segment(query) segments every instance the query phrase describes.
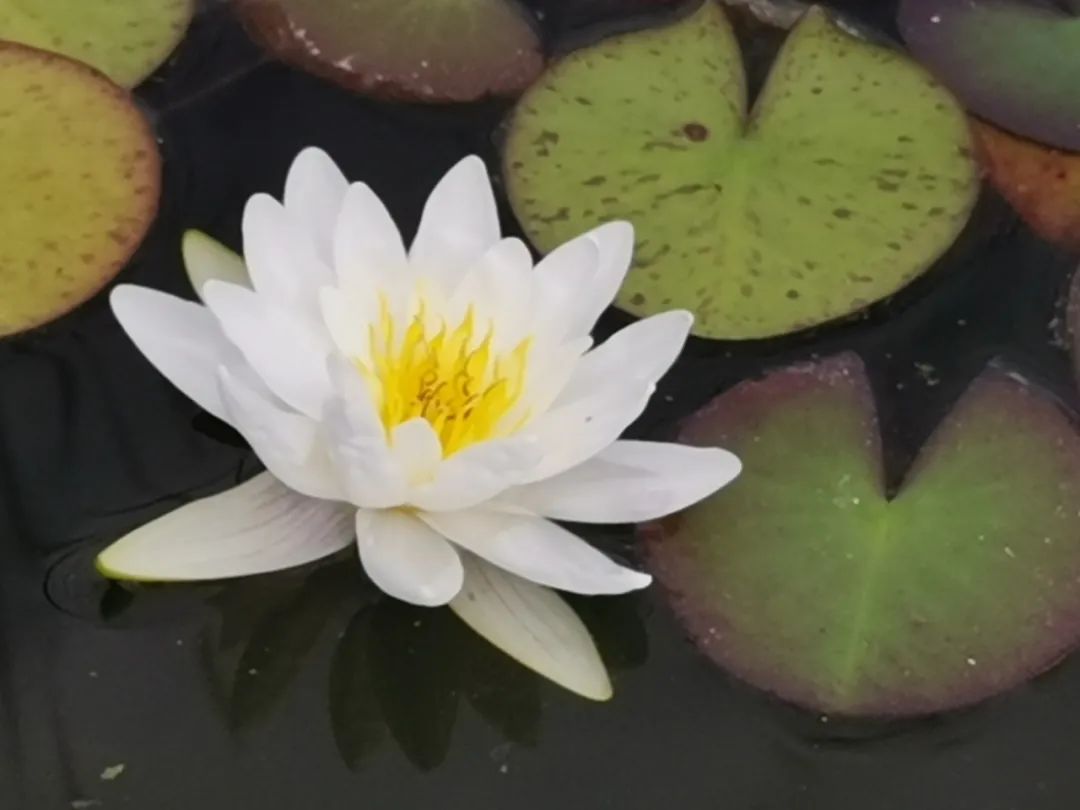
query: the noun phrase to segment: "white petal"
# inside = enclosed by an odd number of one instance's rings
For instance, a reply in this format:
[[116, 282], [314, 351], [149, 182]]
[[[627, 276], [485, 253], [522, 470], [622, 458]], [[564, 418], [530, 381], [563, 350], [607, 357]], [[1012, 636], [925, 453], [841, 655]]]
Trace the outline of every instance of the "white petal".
[[421, 509], [433, 511], [456, 510], [470, 508], [489, 500], [517, 482], [528, 479], [531, 472], [543, 458], [542, 447], [530, 436], [523, 435], [480, 443], [467, 448], [442, 461], [436, 468], [434, 479], [428, 484], [413, 487], [408, 497], [411, 505]]
[[244, 261], [239, 255], [204, 233], [196, 230], [187, 230], [183, 236], [181, 246], [186, 271], [191, 285], [201, 299], [203, 286], [208, 280], [215, 279], [247, 287], [252, 286]]
[[427, 420], [420, 418], [414, 418], [395, 427], [391, 434], [390, 451], [395, 461], [401, 468], [407, 481], [412, 485], [429, 481], [435, 475], [437, 467], [442, 459], [442, 448], [440, 440]]
[[599, 259], [598, 246], [587, 235], [565, 243], [553, 251], [538, 264], [535, 269], [537, 323], [534, 328], [550, 340], [561, 341], [568, 337], [577, 337], [581, 334], [569, 331], [570, 323], [566, 315], [577, 308], [597, 270]]
[[470, 307], [475, 307], [478, 317], [491, 321], [495, 327], [493, 333], [496, 351], [511, 350], [529, 332], [536, 303], [532, 294], [533, 284], [533, 269], [532, 256], [527, 246], [518, 238], [505, 238], [490, 247], [462, 280], [448, 302], [445, 314], [446, 321], [451, 324], [460, 322]]
[[353, 508], [343, 504], [309, 498], [287, 488], [266, 472], [230, 490], [187, 504], [131, 532], [108, 547], [97, 557], [97, 567], [104, 575], [116, 579], [151, 581], [180, 581], [214, 579], [263, 573], [302, 565], [337, 552], [352, 543]]
[[404, 468], [392, 454], [381, 428], [376, 432], [368, 432], [366, 420], [356, 421], [344, 399], [334, 399], [326, 406], [323, 423], [326, 433], [327, 449], [350, 502], [365, 508], [381, 509], [399, 506], [405, 502], [407, 487]]
[[499, 499], [517, 508], [558, 520], [591, 523], [625, 523], [649, 520], [679, 511], [704, 498], [732, 481], [740, 472], [741, 464], [733, 454], [718, 448], [701, 448], [661, 442], [618, 441], [593, 458], [555, 477], [507, 491]]
[[330, 392], [326, 348], [304, 322], [294, 318], [290, 312], [249, 289], [218, 281], [208, 281], [202, 289], [208, 306], [217, 318], [229, 340], [239, 348], [251, 366], [273, 392], [288, 405], [313, 418], [318, 417]]
[[467, 553], [463, 558], [465, 577], [461, 591], [450, 603], [450, 608], [471, 628], [497, 648], [530, 669], [572, 692], [594, 700], [608, 700], [612, 694], [611, 682], [591, 636], [583, 623], [570, 607], [554, 592], [508, 573]]
[[324, 322], [333, 343], [340, 353], [351, 360], [368, 361], [370, 352], [369, 318], [365, 318], [363, 308], [354, 307], [354, 300], [338, 288], [324, 287], [320, 292], [320, 304]]
[[126, 333], [152, 365], [183, 393], [208, 412], [221, 419], [227, 418], [218, 385], [217, 372], [219, 366], [242, 362], [239, 352], [226, 338], [213, 314], [205, 307], [155, 290], [125, 284], [117, 286], [109, 296], [112, 310]]
[[567, 591], [585, 594], [616, 594], [643, 588], [652, 581], [648, 575], [621, 566], [568, 531], [548, 521], [534, 516], [475, 511], [433, 513], [420, 512], [419, 516], [435, 530], [457, 544], [505, 570], [539, 584]]
[[361, 560], [366, 571], [376, 585], [385, 592], [401, 600], [424, 606], [444, 605], [456, 596], [463, 585], [464, 573], [459, 554], [445, 539], [412, 515], [398, 510], [373, 511], [361, 510], [356, 514], [356, 532]]
[[654, 390], [654, 386], [632, 381], [615, 387], [604, 387], [598, 391], [553, 408], [526, 426], [525, 431], [544, 448], [544, 458], [521, 483], [527, 483], [548, 478], [582, 463], [613, 443], [643, 412]]
[[615, 221], [597, 227], [584, 236], [595, 244], [599, 252], [595, 273], [591, 281], [575, 300], [575, 306], [564, 315], [566, 334], [573, 336], [589, 333], [602, 313], [613, 301], [623, 281], [631, 263], [634, 246], [634, 230], [629, 222]]
[[219, 371], [223, 396], [230, 422], [252, 447], [256, 454], [274, 476], [291, 488], [311, 497], [340, 500], [344, 497], [320, 434], [318, 424], [304, 415], [287, 410], [259, 393], [223, 367]]
[[606, 387], [638, 383], [654, 385], [672, 366], [684, 346], [694, 318], [688, 311], [672, 310], [638, 321], [622, 329], [582, 358], [560, 397], [556, 401], [556, 406], [580, 398], [596, 394]]
[[470, 156], [457, 163], [438, 183], [426, 202], [417, 234], [409, 253], [410, 263], [415, 269], [434, 280], [446, 293], [451, 292], [467, 269], [501, 238], [495, 199], [485, 165], [479, 157]]
[[301, 151], [293, 163], [287, 175], [284, 193], [284, 205], [291, 218], [308, 233], [323, 262], [328, 263], [332, 260], [333, 229], [348, 185], [346, 178], [328, 154], [319, 148], [309, 147]]
[[321, 287], [333, 284], [335, 279], [331, 266], [322, 258], [311, 235], [294, 220], [281, 204], [266, 194], [257, 194], [250, 198], [245, 208], [242, 223], [244, 256], [254, 289], [278, 304], [296, 310], [306, 317], [316, 317], [318, 304], [317, 293]]
[[344, 289], [358, 295], [372, 295], [382, 279], [389, 275], [400, 274], [407, 266], [406, 251], [397, 227], [383, 203], [366, 184], [356, 183], [349, 187], [334, 230], [334, 265], [338, 281]]
[[340, 400], [336, 405], [343, 417], [349, 431], [366, 437], [377, 437], [385, 440], [385, 430], [367, 382], [351, 361], [338, 354], [333, 354], [328, 358], [327, 369], [336, 398]]

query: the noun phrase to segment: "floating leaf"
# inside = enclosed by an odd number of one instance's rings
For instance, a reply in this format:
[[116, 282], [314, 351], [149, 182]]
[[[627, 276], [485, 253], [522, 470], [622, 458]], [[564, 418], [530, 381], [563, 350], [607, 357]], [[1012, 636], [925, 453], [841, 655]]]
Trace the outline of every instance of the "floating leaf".
[[194, 13], [194, 0], [31, 0], [0, 0], [0, 38], [56, 52], [88, 64], [104, 73], [117, 83], [132, 88], [152, 73], [171, 53], [182, 38]]
[[1070, 247], [1080, 248], [1080, 153], [1063, 152], [1008, 134], [988, 125], [978, 123], [976, 130], [985, 166], [994, 185], [1036, 232], [1046, 239]]
[[516, 95], [530, 83], [544, 66], [537, 29], [517, 0], [446, 0], [434, 4], [427, 0], [236, 0], [237, 6], [254, 37], [280, 58], [359, 92], [384, 97], [437, 102], [474, 100], [491, 95]]
[[902, 35], [915, 55], [941, 77], [974, 112], [1007, 129], [1062, 148], [1080, 150], [1080, 14], [1080, 9], [1073, 5], [1071, 13], [1049, 0], [903, 0], [898, 16]]
[[61, 316], [95, 294], [124, 266], [141, 241], [157, 211], [160, 180], [160, 161], [154, 135], [126, 92], [83, 65], [59, 56], [12, 43], [0, 43], [0, 183], [4, 190], [0, 213], [0, 337], [33, 328]]
[[508, 191], [519, 218], [536, 245], [547, 250], [591, 226], [612, 219], [630, 219], [638, 233], [635, 263], [616, 302], [638, 316], [680, 306], [696, 312], [695, 333], [709, 337], [748, 338], [776, 335], [843, 316], [892, 293], [926, 269], [952, 241], [967, 220], [978, 189], [966, 119], [951, 97], [904, 56], [859, 41], [833, 26], [819, 9], [810, 10], [788, 37], [762, 93], [747, 119], [745, 82], [738, 44], [720, 7], [708, 1], [697, 12], [672, 25], [616, 37], [576, 52], [554, 66], [522, 99], [512, 119], [505, 154]]
[[451, 609], [469, 626], [501, 651], [533, 670], [569, 690], [593, 700], [608, 700], [613, 691], [606, 670], [588, 630], [570, 607], [555, 592], [510, 574], [473, 556], [467, 556], [466, 581], [461, 592], [450, 604]]
[[1080, 437], [1057, 405], [1013, 377], [992, 370], [976, 380], [926, 444], [898, 493], [890, 499], [884, 489], [880, 442], [869, 388], [856, 358], [847, 356], [781, 371], [726, 392], [689, 422], [683, 438], [692, 444], [724, 446], [744, 459], [744, 474], [730, 486], [694, 508], [646, 528], [652, 568], [673, 594], [675, 608], [707, 655], [741, 677], [788, 700], [823, 711], [863, 715], [904, 715], [933, 712], [978, 701], [1012, 686], [1054, 664], [1080, 637]]

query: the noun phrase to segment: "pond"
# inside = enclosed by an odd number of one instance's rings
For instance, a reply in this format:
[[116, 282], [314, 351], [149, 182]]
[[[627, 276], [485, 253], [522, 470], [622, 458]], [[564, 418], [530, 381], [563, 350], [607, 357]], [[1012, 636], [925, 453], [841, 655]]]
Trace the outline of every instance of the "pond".
[[[139, 43], [99, 44], [109, 16], [76, 18], [75, 3], [49, 0], [57, 19], [79, 20], [87, 39], [79, 53], [131, 90], [153, 137], [106, 129], [130, 113], [30, 76], [13, 91], [0, 79], [0, 132], [2, 176], [20, 178], [20, 164], [61, 148], [61, 179], [10, 184], [0, 215], [13, 246], [0, 254], [0, 534], [0, 801], [9, 808], [265, 808], [687, 808], [739, 810], [1060, 810], [1080, 803], [1080, 592], [1078, 361], [1068, 327], [1070, 279], [1080, 259], [1080, 142], [1077, 47], [1080, 9], [1019, 0], [937, 3], [948, 23], [959, 6], [1020, 7], [1015, 59], [973, 54], [964, 38], [942, 42], [919, 26], [940, 13], [929, 0], [834, 1], [820, 18], [793, 0], [731, 4], [634, 0], [529, 0], [526, 29], [502, 20], [508, 1], [327, 3], [348, 22], [324, 23], [314, 2], [284, 2], [312, 26], [287, 25], [269, 0], [205, 0], [187, 23], [185, 3], [147, 3]], [[132, 283], [196, 300], [180, 248], [193, 229], [239, 251], [246, 202], [257, 192], [280, 197], [290, 163], [313, 145], [376, 192], [409, 242], [433, 187], [462, 157], [480, 155], [493, 181], [503, 234], [525, 238], [540, 254], [608, 219], [631, 219], [639, 236], [635, 269], [594, 332], [597, 343], [643, 316], [678, 307], [696, 311], [695, 332], [626, 436], [722, 445], [743, 458], [743, 477], [685, 514], [649, 525], [573, 525], [574, 531], [617, 561], [657, 576], [653, 586], [613, 596], [566, 595], [594, 640], [614, 688], [609, 701], [589, 701], [533, 673], [479, 638], [448, 609], [413, 606], [381, 593], [348, 549], [315, 563], [244, 578], [169, 584], [114, 582], [97, 571], [94, 558], [118, 538], [188, 502], [226, 490], [263, 469], [242, 436], [183, 395], [138, 352], [99, 288]], [[97, 273], [90, 281], [26, 286], [2, 270], [39, 260], [40, 211], [64, 192], [72, 210], [103, 211], [122, 228], [98, 244], [91, 215], [82, 246], [59, 245]], [[73, 118], [101, 122], [89, 141], [64, 142], [57, 129], [12, 136], [2, 124], [35, 81]], [[123, 166], [126, 195], [101, 180], [110, 154], [93, 146], [131, 136], [139, 158]], [[412, 49], [468, 64], [442, 85], [410, 75]], [[671, 133], [628, 157], [645, 116], [671, 109]], [[977, 148], [959, 102], [911, 66], [917, 55], [979, 116]], [[43, 45], [16, 25], [18, 2], [0, 0], [0, 36]], [[391, 20], [389, 42], [349, 14]], [[705, 258], [716, 232], [733, 233], [716, 263]], [[978, 532], [990, 536], [994, 555], [957, 538]], [[794, 255], [807, 275], [769, 276]], [[996, 95], [970, 77], [993, 64]], [[877, 165], [865, 158], [887, 134], [891, 146]], [[853, 574], [866, 542], [883, 552]], [[839, 628], [850, 637], [841, 651], [823, 639]], [[858, 176], [832, 170], [850, 156]], [[807, 80], [797, 58], [819, 65]]]

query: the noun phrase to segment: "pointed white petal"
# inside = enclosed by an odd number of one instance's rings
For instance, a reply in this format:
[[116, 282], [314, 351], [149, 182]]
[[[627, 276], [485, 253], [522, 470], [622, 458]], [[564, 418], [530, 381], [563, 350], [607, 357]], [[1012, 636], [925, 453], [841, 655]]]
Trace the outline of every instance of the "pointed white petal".
[[351, 360], [339, 354], [333, 354], [328, 358], [327, 369], [329, 378], [335, 394], [332, 399], [340, 400], [335, 406], [342, 417], [349, 432], [366, 437], [380, 438], [385, 442], [385, 430], [367, 382]]
[[509, 490], [500, 497], [500, 501], [529, 512], [558, 520], [591, 523], [629, 523], [654, 519], [679, 511], [704, 498], [732, 481], [742, 469], [739, 460], [730, 452], [717, 448], [700, 448], [660, 442], [618, 441], [593, 458], [555, 477]]
[[217, 318], [229, 340], [238, 347], [251, 366], [273, 392], [287, 404], [308, 416], [318, 418], [331, 389], [327, 372], [327, 352], [318, 335], [312, 333], [307, 324], [252, 290], [219, 281], [208, 281], [202, 289], [207, 305]]
[[349, 501], [361, 507], [376, 509], [392, 508], [404, 504], [407, 492], [407, 482], [404, 469], [391, 452], [381, 427], [377, 432], [369, 432], [366, 420], [357, 421], [346, 400], [338, 398], [328, 403], [324, 413], [323, 425], [326, 432], [327, 449]]
[[368, 361], [370, 353], [370, 340], [369, 319], [364, 316], [363, 308], [355, 307], [353, 299], [338, 288], [325, 287], [320, 290], [320, 304], [324, 323], [333, 343], [338, 351], [348, 359], [353, 360]]
[[417, 234], [409, 253], [410, 264], [419, 272], [433, 280], [447, 293], [452, 291], [463, 275], [501, 236], [495, 199], [485, 165], [479, 157], [470, 156], [457, 163], [438, 183], [426, 202]]
[[456, 596], [462, 587], [464, 574], [459, 554], [445, 539], [415, 517], [405, 512], [394, 510], [376, 511], [360, 510], [356, 516], [356, 532], [361, 560], [366, 571], [376, 585], [386, 593], [404, 601], [423, 606], [444, 605]]
[[694, 318], [688, 311], [672, 310], [640, 320], [617, 332], [602, 344], [585, 355], [578, 364], [573, 375], [555, 404], [558, 405], [599, 393], [606, 387], [638, 383], [653, 385], [670, 369], [684, 346]]
[[301, 151], [293, 163], [287, 175], [284, 193], [284, 206], [291, 218], [307, 232], [320, 255], [323, 262], [328, 263], [332, 260], [333, 229], [348, 185], [346, 178], [326, 152], [316, 147], [308, 147]]
[[97, 568], [109, 578], [142, 581], [183, 581], [225, 578], [262, 573], [302, 565], [335, 553], [352, 543], [354, 509], [348, 505], [309, 498], [289, 489], [265, 472], [226, 492], [189, 503], [137, 529], [110, 545], [97, 557]]
[[339, 284], [346, 290], [358, 295], [371, 295], [383, 278], [401, 273], [407, 266], [406, 251], [397, 227], [383, 203], [365, 183], [355, 183], [349, 187], [334, 229], [334, 266]]
[[155, 290], [126, 284], [117, 286], [110, 295], [110, 304], [117, 319], [131, 340], [155, 368], [183, 393], [212, 415], [222, 419], [227, 418], [218, 387], [217, 370], [222, 364], [231, 365], [243, 362], [239, 352], [226, 338], [213, 314], [205, 307]]
[[289, 487], [307, 496], [344, 501], [344, 494], [330, 460], [317, 423], [304, 415], [288, 410], [250, 387], [223, 366], [219, 371], [223, 397], [230, 422], [245, 439], [273, 475]]
[[307, 318], [317, 315], [317, 292], [321, 287], [333, 284], [335, 279], [331, 266], [322, 258], [311, 235], [294, 220], [281, 204], [267, 194], [257, 194], [250, 198], [245, 208], [242, 223], [244, 256], [254, 289], [279, 305], [299, 311]]
[[573, 336], [590, 333], [602, 313], [613, 301], [623, 281], [631, 263], [634, 246], [634, 231], [630, 222], [614, 221], [600, 226], [585, 235], [595, 244], [599, 252], [595, 273], [587, 287], [581, 290], [574, 307], [564, 315], [566, 334]]
[[252, 284], [242, 257], [201, 231], [189, 230], [184, 233], [181, 245], [184, 264], [191, 285], [201, 299], [203, 286], [208, 280], [215, 279], [251, 288]]
[[632, 382], [603, 389], [561, 405], [557, 402], [553, 408], [526, 426], [525, 431], [544, 448], [544, 457], [521, 484], [542, 480], [579, 465], [616, 441], [622, 434], [643, 412], [654, 390], [654, 385]]
[[611, 698], [612, 686], [606, 670], [588, 630], [569, 606], [554, 592], [508, 573], [470, 554], [463, 556], [465, 579], [461, 591], [450, 603], [450, 608], [477, 633], [503, 652], [538, 674], [575, 693], [590, 699], [602, 701]]
[[548, 521], [534, 516], [478, 511], [423, 513], [418, 515], [435, 530], [457, 544], [510, 572], [539, 584], [567, 591], [585, 594], [616, 594], [643, 588], [652, 581], [648, 575], [621, 566], [568, 531]]

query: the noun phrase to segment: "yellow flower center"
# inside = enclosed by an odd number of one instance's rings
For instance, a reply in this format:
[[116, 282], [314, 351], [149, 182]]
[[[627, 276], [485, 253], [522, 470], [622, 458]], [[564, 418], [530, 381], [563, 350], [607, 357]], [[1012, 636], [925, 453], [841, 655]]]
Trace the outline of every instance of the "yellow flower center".
[[415, 418], [427, 419], [440, 440], [445, 458], [474, 443], [510, 434], [526, 420], [527, 413], [509, 423], [506, 418], [522, 398], [531, 339], [524, 339], [508, 352], [495, 353], [490, 323], [482, 332], [471, 306], [459, 324], [450, 327], [442, 319], [433, 320], [427, 315], [424, 301], [401, 333], [386, 301], [381, 300], [379, 323], [370, 325], [370, 363], [356, 363], [370, 385], [381, 420], [389, 437], [396, 426]]

